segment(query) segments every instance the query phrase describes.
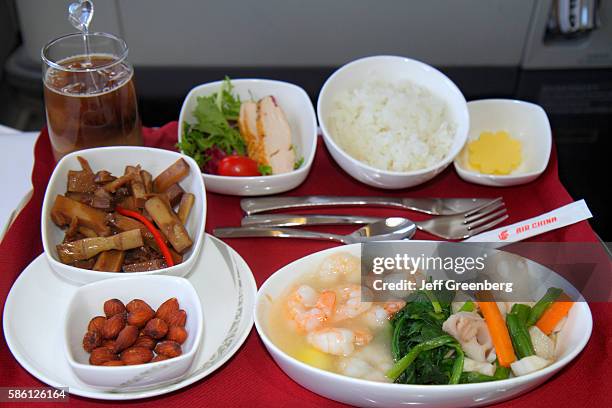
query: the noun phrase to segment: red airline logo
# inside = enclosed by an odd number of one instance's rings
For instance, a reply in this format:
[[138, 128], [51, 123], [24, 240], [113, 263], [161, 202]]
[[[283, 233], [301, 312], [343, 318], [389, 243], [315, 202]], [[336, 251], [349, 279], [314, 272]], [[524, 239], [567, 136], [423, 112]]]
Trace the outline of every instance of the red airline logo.
[[498, 237], [499, 239], [503, 241], [508, 239], [509, 235], [508, 231], [507, 230], [503, 230], [499, 232]]

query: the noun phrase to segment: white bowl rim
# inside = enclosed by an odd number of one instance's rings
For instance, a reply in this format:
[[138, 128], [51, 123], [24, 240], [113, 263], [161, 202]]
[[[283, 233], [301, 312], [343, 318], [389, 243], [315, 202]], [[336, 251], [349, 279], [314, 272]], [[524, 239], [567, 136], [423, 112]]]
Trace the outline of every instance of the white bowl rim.
[[512, 104], [525, 106], [542, 114], [546, 121], [548, 131], [547, 131], [545, 136], [548, 147], [548, 151], [541, 167], [536, 170], [524, 173], [503, 175], [485, 174], [479, 173], [460, 165], [457, 158], [454, 159], [454, 165], [457, 171], [480, 179], [497, 180], [511, 180], [528, 177], [537, 176], [543, 173], [546, 169], [549, 163], [550, 157], [552, 150], [552, 132], [549, 119], [545, 111], [540, 105], [531, 102], [516, 99], [494, 98], [489, 98], [485, 99], [480, 99], [467, 102], [469, 114], [469, 106], [474, 104], [474, 106], [491, 104], [508, 105]]
[[[287, 173], [275, 174], [263, 176], [245, 176], [241, 177], [216, 175], [202, 172], [203, 177], [221, 181], [226, 180], [242, 180], [247, 181], [272, 180], [278, 180], [293, 174], [299, 174], [309, 171], [315, 157], [318, 137], [317, 126], [317, 118], [309, 96], [303, 88], [293, 83], [278, 80], [255, 78], [239, 78], [235, 79], [231, 79], [232, 84], [237, 83], [251, 83], [256, 82], [266, 84], [274, 84], [294, 89], [304, 96], [310, 103], [308, 104], [311, 115], [309, 114], [315, 133], [314, 137], [311, 143], [312, 153], [308, 158], [304, 158], [304, 162], [299, 168]], [[216, 86], [220, 86], [225, 80], [219, 80], [217, 81], [209, 82], [198, 85], [192, 88], [184, 99], [181, 109], [183, 113], [187, 103], [195, 92], [201, 89]], [[180, 142], [182, 135], [182, 122], [184, 122], [183, 115], [180, 115], [178, 126], [178, 142]], [[180, 153], [187, 156], [181, 149]]]
[[278, 272], [288, 269], [307, 258], [316, 255], [321, 256], [326, 253], [345, 250], [349, 247], [361, 244], [353, 244], [330, 248], [307, 255], [284, 266], [270, 275], [258, 290], [254, 306], [254, 321], [256, 329], [260, 337], [267, 347], [273, 349], [275, 353], [290, 360], [301, 368], [329, 379], [352, 383], [356, 385], [367, 387], [375, 386], [388, 390], [394, 390], [398, 387], [403, 387], [408, 391], [436, 390], [442, 391], [468, 389], [498, 385], [522, 384], [555, 372], [573, 360], [585, 347], [591, 336], [593, 323], [592, 314], [587, 302], [578, 302], [583, 308], [588, 317], [588, 326], [576, 347], [564, 357], [556, 361], [552, 364], [542, 369], [523, 376], [488, 382], [461, 384], [428, 385], [420, 384], [401, 384], [381, 382], [356, 378], [339, 374], [309, 365], [288, 354], [278, 347], [266, 334], [257, 312], [266, 290], [270, 282]]
[[[195, 335], [196, 337], [192, 349], [188, 352], [167, 360], [134, 365], [116, 366], [107, 367], [81, 363], [74, 359], [68, 345], [68, 315], [66, 314], [64, 318], [64, 353], [68, 361], [71, 366], [93, 371], [100, 369], [105, 371], [110, 370], [122, 370], [133, 369], [144, 366], [149, 367], [154, 364], [159, 365], [158, 363], [176, 363], [193, 358], [198, 351], [200, 346], [203, 329], [201, 301], [192, 283], [187, 279], [182, 277], [169, 275], [149, 275], [143, 279], [151, 279], [170, 280], [187, 282], [187, 286], [192, 293], [200, 305], [196, 313], [197, 327]], [[74, 294], [71, 297], [65, 311], [70, 310], [76, 296], [81, 289], [106, 283], [106, 280], [98, 280], [78, 287]], [[123, 276], [112, 280], [113, 284], [128, 280], [140, 280], [142, 276]]]
[[423, 62], [407, 57], [388, 55], [379, 55], [360, 58], [352, 61], [340, 67], [326, 80], [319, 93], [317, 100], [317, 115], [324, 140], [329, 143], [346, 158], [354, 164], [373, 172], [385, 175], [396, 176], [417, 176], [429, 173], [438, 169], [445, 167], [452, 162], [463, 147], [465, 140], [463, 144], [457, 148], [450, 150], [443, 160], [433, 165], [426, 168], [404, 172], [398, 171], [393, 171], [377, 168], [356, 159], [349, 154], [336, 143], [331, 136], [325, 125], [321, 110], [321, 96], [326, 89], [331, 80], [342, 71], [350, 66], [364, 63], [370, 60], [379, 59], [386, 59], [402, 61], [412, 63], [421, 68], [441, 75], [443, 81], [461, 96], [464, 106], [460, 114], [466, 121], [468, 128], [464, 139], [467, 139], [467, 131], [469, 131], [469, 113], [467, 109], [467, 103], [464, 96], [461, 91], [452, 80], [439, 70]]
[[[208, 211], [208, 206], [206, 194], [206, 188], [201, 178], [196, 178], [202, 187], [202, 199], [205, 212], [197, 232], [197, 236], [193, 237], [198, 239], [198, 247], [195, 247], [195, 239], [193, 251], [187, 260], [173, 266], [150, 271], [137, 272], [138, 276], [157, 275], [172, 275], [172, 273], [184, 267], [186, 263], [193, 263], [199, 254], [205, 235], [206, 215]], [[106, 146], [79, 150], [68, 154], [61, 159], [55, 166], [53, 172], [60, 167], [62, 163], [78, 156], [84, 152], [93, 151], [102, 151], [104, 152], [121, 150], [148, 151], [159, 151], [172, 154], [187, 160], [191, 167], [199, 168], [194, 160], [190, 157], [182, 153], [170, 150], [159, 148], [143, 146]], [[103, 280], [107, 278], [119, 278], [118, 272], [92, 271], [88, 269], [80, 268], [59, 262], [45, 247], [45, 254], [48, 261], [55, 267], [65, 268], [73, 273], [96, 276]], [[43, 199], [43, 203], [41, 223], [41, 236], [44, 248], [47, 241], [45, 230], [47, 225], [58, 228], [48, 217], [44, 217], [45, 209], [45, 199]], [[74, 282], [72, 278], [67, 277], [65, 273], [61, 273], [62, 277]], [[47, 198], [47, 189], [43, 197]], [[51, 206], [52, 202], [47, 204]]]

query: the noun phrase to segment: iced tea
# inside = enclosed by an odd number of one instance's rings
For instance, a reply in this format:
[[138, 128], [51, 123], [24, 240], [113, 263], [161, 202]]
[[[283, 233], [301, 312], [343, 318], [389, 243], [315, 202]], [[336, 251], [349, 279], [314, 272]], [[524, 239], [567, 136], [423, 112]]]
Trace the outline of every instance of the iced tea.
[[46, 73], [44, 90], [47, 116], [47, 123], [55, 158], [58, 160], [66, 154], [73, 151], [92, 147], [116, 145], [141, 145], [142, 141], [135, 89], [133, 81], [133, 72], [130, 66], [122, 62], [114, 64], [114, 57], [106, 55], [81, 55], [57, 62], [67, 70], [49, 68]]

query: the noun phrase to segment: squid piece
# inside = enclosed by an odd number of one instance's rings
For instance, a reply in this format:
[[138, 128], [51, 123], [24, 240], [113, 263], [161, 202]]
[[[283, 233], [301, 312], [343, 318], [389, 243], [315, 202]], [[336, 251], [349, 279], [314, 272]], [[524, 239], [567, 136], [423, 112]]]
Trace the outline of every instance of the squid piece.
[[463, 372], [477, 372], [489, 376], [494, 376], [495, 371], [495, 367], [492, 363], [475, 361], [470, 358], [466, 357], [464, 360]]
[[91, 258], [103, 251], [114, 250], [125, 250], [137, 248], [143, 245], [143, 242], [140, 230], [137, 229], [106, 237], [85, 238], [77, 241], [63, 243], [56, 246], [59, 257], [61, 262], [68, 264]]
[[176, 215], [163, 199], [157, 196], [153, 196], [146, 201], [145, 208], [148, 213], [152, 218], [162, 233], [177, 252], [182, 253], [192, 246], [193, 242], [189, 236], [184, 226]]
[[552, 361], [544, 359], [536, 355], [532, 355], [511, 363], [511, 369], [514, 375], [518, 377], [521, 376], [526, 375], [539, 370], [551, 364]]
[[451, 315], [443, 324], [442, 327], [443, 331], [454, 337], [459, 342], [467, 357], [478, 362], [488, 362], [491, 354], [494, 349], [493, 343], [491, 337], [484, 319], [474, 312], [459, 312]]
[[187, 220], [195, 201], [195, 196], [191, 193], [184, 193], [181, 198], [177, 214], [183, 225], [186, 225]]
[[112, 272], [120, 272], [122, 269], [122, 265], [125, 258], [125, 252], [121, 250], [109, 250], [103, 252], [98, 256], [94, 265], [93, 266], [93, 270], [97, 271]]
[[51, 213], [51, 219], [60, 227], [70, 224], [73, 218], [78, 218], [78, 223], [95, 231], [98, 236], [108, 236], [111, 232], [110, 228], [106, 225], [106, 213], [102, 211], [93, 208], [89, 206], [61, 195], [57, 195]]
[[153, 180], [153, 186], [154, 192], [159, 193], [163, 193], [171, 186], [178, 183], [188, 175], [190, 170], [188, 165], [186, 161], [182, 158], [181, 158], [168, 167]]

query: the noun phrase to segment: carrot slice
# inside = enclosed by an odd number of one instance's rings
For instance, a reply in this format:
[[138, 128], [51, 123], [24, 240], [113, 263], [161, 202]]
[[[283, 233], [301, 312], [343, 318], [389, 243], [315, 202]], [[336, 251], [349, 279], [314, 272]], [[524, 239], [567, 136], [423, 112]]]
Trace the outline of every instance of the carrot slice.
[[559, 298], [559, 300], [552, 303], [544, 312], [540, 318], [536, 323], [536, 325], [541, 331], [547, 335], [550, 335], [559, 322], [566, 316], [573, 305], [568, 296], [563, 293]]
[[516, 358], [509, 333], [500, 311], [496, 303], [494, 302], [478, 302], [478, 304], [482, 313], [488, 328], [495, 348], [498, 361], [501, 366], [505, 367], [509, 367], [512, 362], [516, 361]]

